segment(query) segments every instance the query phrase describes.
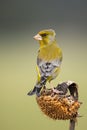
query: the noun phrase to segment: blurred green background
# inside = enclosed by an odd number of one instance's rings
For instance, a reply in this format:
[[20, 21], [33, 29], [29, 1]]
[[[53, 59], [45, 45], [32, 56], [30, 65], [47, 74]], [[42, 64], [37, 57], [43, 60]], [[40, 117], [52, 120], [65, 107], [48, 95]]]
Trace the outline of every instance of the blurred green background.
[[36, 103], [35, 96], [31, 97], [27, 96], [28, 91], [35, 85], [36, 79], [36, 61], [37, 53], [39, 45], [32, 37], [39, 31], [43, 29], [51, 28], [56, 31], [56, 38], [59, 44], [63, 51], [63, 60], [60, 75], [53, 82], [54, 87], [59, 83], [63, 81], [72, 80], [76, 82], [79, 86], [79, 100], [83, 102], [83, 104], [78, 112], [84, 117], [78, 119], [76, 126], [76, 130], [81, 130], [86, 127], [87, 113], [86, 114], [87, 108], [87, 87], [86, 89], [87, 84], [86, 79], [87, 81], [87, 6], [87, 0], [80, 1], [82, 0], [72, 0], [74, 1], [66, 0], [56, 0], [52, 1], [48, 0], [40, 1], [42, 0], [33, 1], [35, 0], [14, 0], [16, 1], [11, 0], [5, 1], [6, 0], [0, 2], [0, 130], [28, 130], [32, 129], [32, 130], [36, 129], [41, 130], [49, 129], [51, 130], [55, 129], [56, 130], [60, 129], [64, 130], [65, 129], [67, 130], [69, 126], [69, 121], [54, 121], [45, 116], [40, 110]]

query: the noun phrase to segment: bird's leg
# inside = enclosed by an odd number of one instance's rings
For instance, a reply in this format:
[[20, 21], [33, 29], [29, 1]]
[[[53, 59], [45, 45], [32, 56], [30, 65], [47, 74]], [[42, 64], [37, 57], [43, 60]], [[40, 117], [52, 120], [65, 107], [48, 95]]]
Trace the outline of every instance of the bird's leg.
[[59, 94], [63, 94], [63, 91], [60, 91], [54, 88], [52, 82], [49, 82], [50, 86], [51, 90], [52, 88], [53, 93]]
[[53, 93], [58, 94], [63, 94], [63, 91], [58, 90], [54, 88], [52, 88]]

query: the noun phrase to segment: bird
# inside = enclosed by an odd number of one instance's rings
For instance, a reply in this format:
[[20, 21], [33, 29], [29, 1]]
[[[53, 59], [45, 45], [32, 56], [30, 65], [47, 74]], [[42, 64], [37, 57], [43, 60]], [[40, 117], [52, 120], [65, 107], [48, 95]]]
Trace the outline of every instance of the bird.
[[59, 47], [56, 41], [56, 34], [54, 30], [52, 29], [45, 29], [43, 30], [42, 30], [35, 35], [34, 38], [36, 40], [39, 42], [39, 46], [40, 46], [38, 51], [37, 60], [37, 67], [36, 65], [37, 73], [37, 81], [33, 89], [34, 90], [29, 91], [28, 94], [30, 96], [36, 94], [38, 96], [40, 96], [40, 91], [41, 93], [42, 88], [46, 88], [46, 83], [49, 82], [49, 83], [54, 79], [56, 78], [60, 71], [61, 65], [62, 60], [63, 56], [61, 48]]

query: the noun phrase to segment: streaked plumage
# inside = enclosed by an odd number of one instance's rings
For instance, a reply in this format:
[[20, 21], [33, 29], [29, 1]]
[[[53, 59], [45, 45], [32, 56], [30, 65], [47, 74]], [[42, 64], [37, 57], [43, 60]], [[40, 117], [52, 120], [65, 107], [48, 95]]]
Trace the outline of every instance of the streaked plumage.
[[37, 74], [38, 76], [36, 85], [35, 85], [33, 90], [28, 93], [28, 95], [31, 95], [36, 94], [38, 96], [40, 93], [41, 88], [44, 87], [47, 81], [49, 82], [55, 78], [56, 78], [59, 72], [61, 64], [62, 58], [62, 52], [60, 48], [58, 46], [56, 42], [55, 35], [55, 31], [51, 29], [47, 29], [49, 30], [43, 30], [38, 33], [34, 38], [39, 41], [40, 47], [38, 52], [37, 61]]

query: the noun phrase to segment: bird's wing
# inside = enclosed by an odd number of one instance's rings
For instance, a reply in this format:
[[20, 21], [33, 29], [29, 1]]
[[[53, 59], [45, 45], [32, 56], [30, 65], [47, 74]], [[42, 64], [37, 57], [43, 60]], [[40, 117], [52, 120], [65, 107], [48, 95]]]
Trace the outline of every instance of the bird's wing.
[[61, 63], [61, 60], [60, 59], [56, 59], [48, 62], [41, 59], [37, 58], [37, 65], [39, 68], [41, 77], [44, 76], [49, 77], [47, 76], [51, 76], [54, 72], [55, 69], [60, 67]]

